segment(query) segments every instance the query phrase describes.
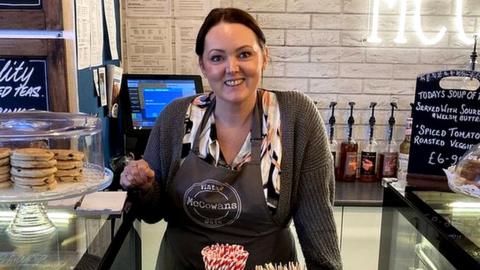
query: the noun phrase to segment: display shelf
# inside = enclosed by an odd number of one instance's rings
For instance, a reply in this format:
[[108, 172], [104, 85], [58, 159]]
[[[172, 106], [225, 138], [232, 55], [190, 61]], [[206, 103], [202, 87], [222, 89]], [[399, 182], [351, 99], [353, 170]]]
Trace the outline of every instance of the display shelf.
[[112, 183], [113, 174], [110, 170], [105, 168], [102, 173], [101, 168], [92, 164], [85, 164], [83, 174], [84, 180], [79, 182], [59, 183], [59, 186], [53, 190], [41, 192], [27, 192], [15, 189], [14, 187], [2, 190], [0, 194], [0, 203], [5, 202], [18, 203], [15, 217], [6, 230], [11, 242], [36, 244], [50, 238], [55, 233], [55, 226], [52, 221], [48, 218], [47, 211], [44, 202], [51, 200], [64, 199], [80, 195], [84, 195], [96, 191], [104, 189]]
[[93, 164], [84, 164], [83, 171], [83, 181], [75, 182], [58, 182], [56, 189], [40, 192], [28, 191], [15, 189], [14, 187], [0, 190], [0, 203], [5, 202], [7, 203], [44, 202], [52, 200], [64, 199], [82, 195], [107, 188], [112, 182], [113, 175], [112, 171], [106, 168], [105, 169]]
[[[0, 114], [0, 146], [2, 150], [2, 171], [7, 173], [3, 173], [2, 181], [12, 187], [0, 189], [0, 203], [17, 204], [16, 216], [6, 230], [11, 242], [37, 243], [50, 238], [55, 230], [55, 226], [48, 217], [44, 203], [51, 200], [64, 199], [85, 194], [104, 189], [112, 182], [113, 174], [110, 170], [105, 168], [103, 162], [102, 126], [99, 118], [81, 113], [65, 113], [42, 111], [23, 111], [19, 112]], [[47, 177], [51, 180], [48, 184], [40, 177]], [[72, 176], [66, 181], [67, 176]], [[79, 180], [71, 182], [71, 179]]]

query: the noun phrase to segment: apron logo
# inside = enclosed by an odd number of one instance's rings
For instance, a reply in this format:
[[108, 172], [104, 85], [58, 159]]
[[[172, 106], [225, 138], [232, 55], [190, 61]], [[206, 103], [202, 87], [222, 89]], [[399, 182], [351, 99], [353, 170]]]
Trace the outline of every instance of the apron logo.
[[186, 213], [193, 221], [202, 226], [210, 228], [217, 228], [231, 224], [239, 218], [242, 206], [240, 197], [238, 193], [231, 185], [212, 179], [208, 179], [198, 183], [196, 183], [186, 190], [183, 200], [183, 206]]

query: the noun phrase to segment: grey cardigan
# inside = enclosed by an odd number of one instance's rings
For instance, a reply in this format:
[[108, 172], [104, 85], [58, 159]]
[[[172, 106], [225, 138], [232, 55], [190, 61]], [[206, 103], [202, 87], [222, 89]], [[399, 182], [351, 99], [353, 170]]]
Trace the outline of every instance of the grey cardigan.
[[[273, 91], [276, 95], [279, 103], [281, 118], [282, 159], [281, 168], [281, 186], [278, 206], [273, 218], [279, 225], [288, 226], [293, 216], [295, 226], [306, 262], [308, 270], [325, 269], [342, 269], [332, 208], [334, 193], [334, 184], [333, 163], [323, 122], [316, 108], [310, 98], [298, 91]], [[188, 97], [175, 100], [166, 107], [158, 118], [149, 138], [144, 157], [146, 161], [155, 172], [156, 179], [152, 189], [142, 195], [141, 204], [140, 218], [149, 223], [154, 223], [164, 218], [168, 221], [163, 207], [167, 204], [162, 200], [166, 199], [165, 190], [178, 169], [181, 155], [185, 113], [193, 97]]]

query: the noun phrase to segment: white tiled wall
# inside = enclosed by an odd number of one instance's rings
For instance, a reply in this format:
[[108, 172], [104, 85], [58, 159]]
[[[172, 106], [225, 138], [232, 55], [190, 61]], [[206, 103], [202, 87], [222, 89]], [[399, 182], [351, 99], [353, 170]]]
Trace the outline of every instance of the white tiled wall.
[[[271, 57], [263, 82], [263, 87], [287, 90], [294, 89], [305, 92], [316, 101], [325, 121], [329, 118], [328, 104], [332, 101], [338, 101], [338, 108], [336, 117], [338, 125], [337, 140], [342, 140], [346, 134], [344, 126], [348, 117], [348, 101], [357, 102], [355, 136], [361, 140], [366, 138], [369, 114], [368, 108], [370, 101], [378, 102], [376, 139], [382, 141], [386, 136], [390, 102], [395, 101], [399, 103], [400, 110], [397, 114], [396, 140], [403, 138], [403, 126], [410, 109], [409, 103], [413, 102], [417, 75], [438, 70], [454, 68], [466, 68], [473, 46], [464, 45], [458, 40], [455, 19], [456, 0], [421, 0], [422, 28], [426, 36], [430, 38], [437, 34], [441, 26], [447, 27], [447, 33], [438, 44], [426, 46], [421, 43], [416, 35], [413, 20], [416, 0], [407, 0], [406, 35], [408, 42], [404, 44], [395, 44], [393, 40], [397, 34], [400, 0], [380, 0], [379, 36], [383, 39], [382, 43], [374, 44], [366, 42], [369, 31], [369, 15], [371, 0], [220, 0], [221, 7], [231, 6], [245, 9], [256, 17], [266, 34]], [[480, 30], [480, 0], [463, 0], [463, 27], [469, 37]], [[388, 7], [387, 2], [395, 3], [392, 9]]]

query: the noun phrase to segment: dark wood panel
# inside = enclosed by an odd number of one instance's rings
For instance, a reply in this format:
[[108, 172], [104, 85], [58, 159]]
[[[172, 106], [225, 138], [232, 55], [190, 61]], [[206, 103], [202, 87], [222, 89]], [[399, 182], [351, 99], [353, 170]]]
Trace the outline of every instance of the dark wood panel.
[[38, 11], [24, 10], [16, 11], [18, 10], [0, 10], [0, 25], [5, 29], [24, 29], [24, 28], [40, 30], [46, 29], [45, 20], [45, 15], [42, 10]]
[[64, 112], [69, 112], [69, 106], [67, 78], [66, 61], [65, 57], [66, 53], [66, 45], [64, 40], [49, 40], [48, 43], [49, 52], [47, 58], [49, 65], [48, 73], [48, 77], [50, 100], [50, 105], [51, 111]]
[[42, 9], [0, 9], [0, 25], [2, 29], [21, 29], [44, 30], [63, 30], [62, 11], [62, 1], [56, 0], [44, 0], [42, 3]]
[[62, 5], [63, 1], [53, 0], [44, 0], [43, 3], [43, 8], [45, 16], [45, 19], [46, 29], [57, 30], [63, 30], [63, 22], [62, 17], [63, 11], [63, 7]]
[[48, 40], [28, 39], [0, 39], [0, 56], [21, 56], [25, 55], [32, 56], [47, 56], [48, 52]]

